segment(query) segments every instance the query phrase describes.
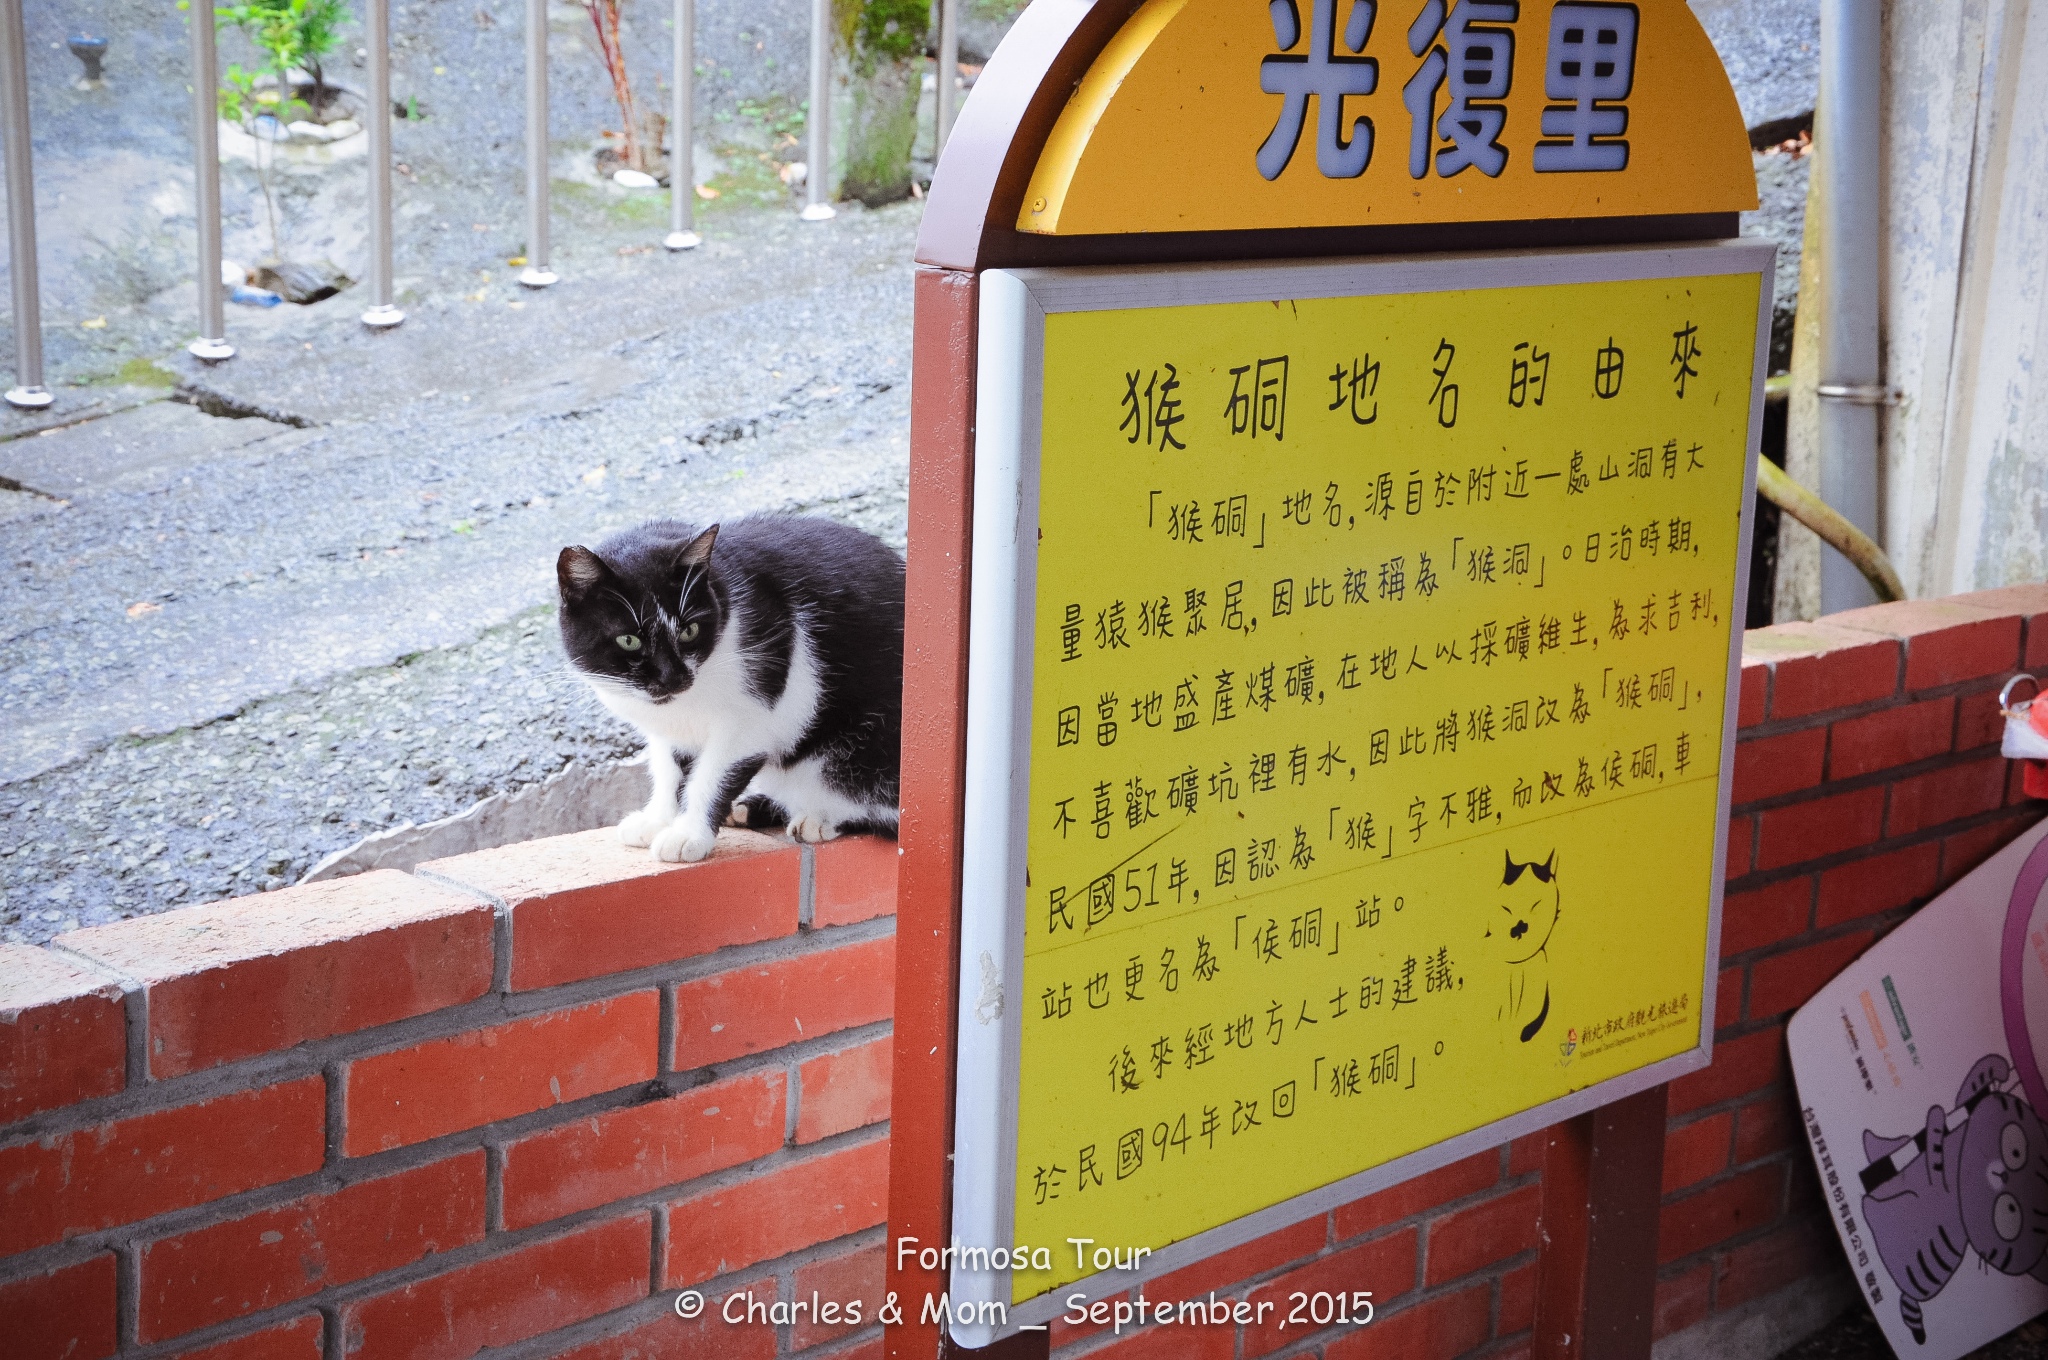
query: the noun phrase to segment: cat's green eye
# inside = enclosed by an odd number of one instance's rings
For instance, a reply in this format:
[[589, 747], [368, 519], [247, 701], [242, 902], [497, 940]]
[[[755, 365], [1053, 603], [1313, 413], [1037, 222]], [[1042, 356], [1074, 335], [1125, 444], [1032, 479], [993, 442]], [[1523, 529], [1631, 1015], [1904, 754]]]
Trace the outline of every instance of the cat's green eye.
[[642, 648], [642, 640], [636, 635], [626, 634], [618, 636], [615, 640], [617, 645], [622, 649], [629, 652], [636, 652]]
[[2005, 1125], [2001, 1132], [2001, 1157], [2008, 1170], [2017, 1171], [2023, 1167], [2027, 1159], [2028, 1147], [2024, 1129], [2017, 1123]]
[[685, 643], [693, 641], [699, 635], [700, 627], [698, 621], [691, 621], [683, 626], [679, 633], [680, 640]]

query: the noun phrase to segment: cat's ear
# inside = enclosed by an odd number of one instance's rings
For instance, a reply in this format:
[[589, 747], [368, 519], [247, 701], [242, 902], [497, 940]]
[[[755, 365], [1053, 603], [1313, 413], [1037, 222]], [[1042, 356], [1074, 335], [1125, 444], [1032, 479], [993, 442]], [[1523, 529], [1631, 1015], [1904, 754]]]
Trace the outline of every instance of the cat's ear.
[[565, 600], [579, 599], [607, 580], [611, 571], [596, 553], [585, 547], [578, 545], [564, 548], [558, 558], [557, 569], [560, 592]]
[[674, 565], [679, 572], [686, 572], [703, 567], [710, 559], [719, 529], [718, 525], [714, 524], [696, 536], [677, 553]]

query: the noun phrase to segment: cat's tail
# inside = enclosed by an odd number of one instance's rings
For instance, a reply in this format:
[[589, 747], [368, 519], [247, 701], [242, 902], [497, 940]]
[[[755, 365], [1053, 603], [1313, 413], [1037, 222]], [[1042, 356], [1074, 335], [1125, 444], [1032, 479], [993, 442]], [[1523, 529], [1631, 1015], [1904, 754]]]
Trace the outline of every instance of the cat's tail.
[[1918, 1300], [1908, 1296], [1901, 1298], [1900, 1307], [1902, 1318], [1917, 1344], [1925, 1344], [1927, 1338], [1922, 1311]]

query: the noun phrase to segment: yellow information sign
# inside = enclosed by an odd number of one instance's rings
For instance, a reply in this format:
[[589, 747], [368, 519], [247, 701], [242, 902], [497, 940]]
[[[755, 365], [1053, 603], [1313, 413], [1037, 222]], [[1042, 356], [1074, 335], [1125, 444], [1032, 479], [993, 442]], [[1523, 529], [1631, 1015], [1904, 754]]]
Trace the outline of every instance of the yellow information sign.
[[[969, 764], [1005, 746], [1010, 774], [970, 797], [962, 1095], [1015, 1110], [996, 1147], [963, 1150], [957, 1231], [970, 1242], [982, 1199], [984, 1241], [1054, 1246], [1050, 1267], [983, 1281], [1017, 1316], [1097, 1265], [1068, 1239], [1158, 1253], [1249, 1216], [1319, 1209], [1315, 1195], [1405, 1158], [1462, 1156], [1464, 1136], [1586, 1094], [1589, 1087], [1703, 1052], [1710, 1039], [1734, 643], [1741, 625], [1768, 247], [1724, 245], [1653, 251], [1089, 277], [1052, 271], [1012, 276], [987, 292]], [[988, 397], [1013, 348], [1015, 407]], [[999, 456], [1007, 420], [1015, 430], [1014, 474]]]
[[1739, 105], [1706, 34], [1684, 0], [1461, 0], [1397, 7], [1364, 0], [1147, 0], [1100, 53], [1065, 106], [1033, 170], [1014, 224], [1022, 232], [1061, 236], [1734, 212], [1757, 207], [1755, 180]]

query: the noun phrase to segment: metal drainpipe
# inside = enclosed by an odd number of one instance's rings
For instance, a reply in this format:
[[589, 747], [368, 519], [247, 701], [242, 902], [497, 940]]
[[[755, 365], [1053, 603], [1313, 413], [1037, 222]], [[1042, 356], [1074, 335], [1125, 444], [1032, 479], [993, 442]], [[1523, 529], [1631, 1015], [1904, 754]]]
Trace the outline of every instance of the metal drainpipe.
[[526, 236], [526, 265], [518, 281], [527, 288], [546, 288], [559, 280], [551, 267], [549, 182], [548, 37], [547, 0], [526, 0], [524, 36], [525, 68]]
[[[1854, 525], [1879, 542], [1880, 408], [1888, 399], [1883, 385], [1879, 325], [1881, 115], [1879, 97], [1882, 63], [1880, 6], [1871, 0], [1821, 0], [1820, 68], [1816, 134], [1821, 150], [1816, 167], [1829, 208], [1821, 226], [1822, 315], [1819, 340], [1819, 416], [1820, 496]], [[1821, 568], [1821, 608], [1823, 615], [1876, 602], [1876, 596], [1856, 566], [1837, 553], [1824, 553]]]
[[694, 139], [694, 88], [695, 0], [675, 0], [673, 12], [671, 112], [669, 126], [670, 155], [671, 229], [663, 243], [670, 252], [698, 247], [702, 238], [695, 228]]
[[361, 323], [377, 331], [392, 328], [405, 321], [405, 312], [394, 304], [393, 211], [391, 188], [392, 147], [391, 142], [392, 109], [389, 56], [390, 37], [389, 0], [367, 0], [365, 18], [368, 59], [368, 95], [365, 125], [367, 137], [369, 233], [368, 280], [371, 304], [360, 316]]
[[830, 156], [830, 109], [833, 61], [832, 0], [813, 0], [810, 36], [810, 85], [808, 119], [808, 161], [806, 175], [806, 205], [799, 214], [801, 220], [809, 222], [831, 220], [836, 214], [829, 200]]
[[54, 401], [44, 384], [37, 248], [34, 218], [33, 176], [25, 54], [25, 39], [21, 0], [0, 0], [0, 123], [0, 140], [4, 146], [17, 384], [5, 392], [6, 403], [19, 409], [41, 409]]
[[192, 48], [196, 218], [198, 227], [198, 292], [200, 336], [188, 345], [189, 352], [205, 361], [216, 362], [235, 356], [235, 348], [225, 339], [222, 263], [222, 220], [218, 142], [218, 79], [216, 45], [216, 19], [211, 7], [191, 9], [188, 18]]
[[934, 163], [942, 153], [957, 111], [958, 91], [958, 0], [940, 0], [938, 50], [936, 79], [937, 89]]

